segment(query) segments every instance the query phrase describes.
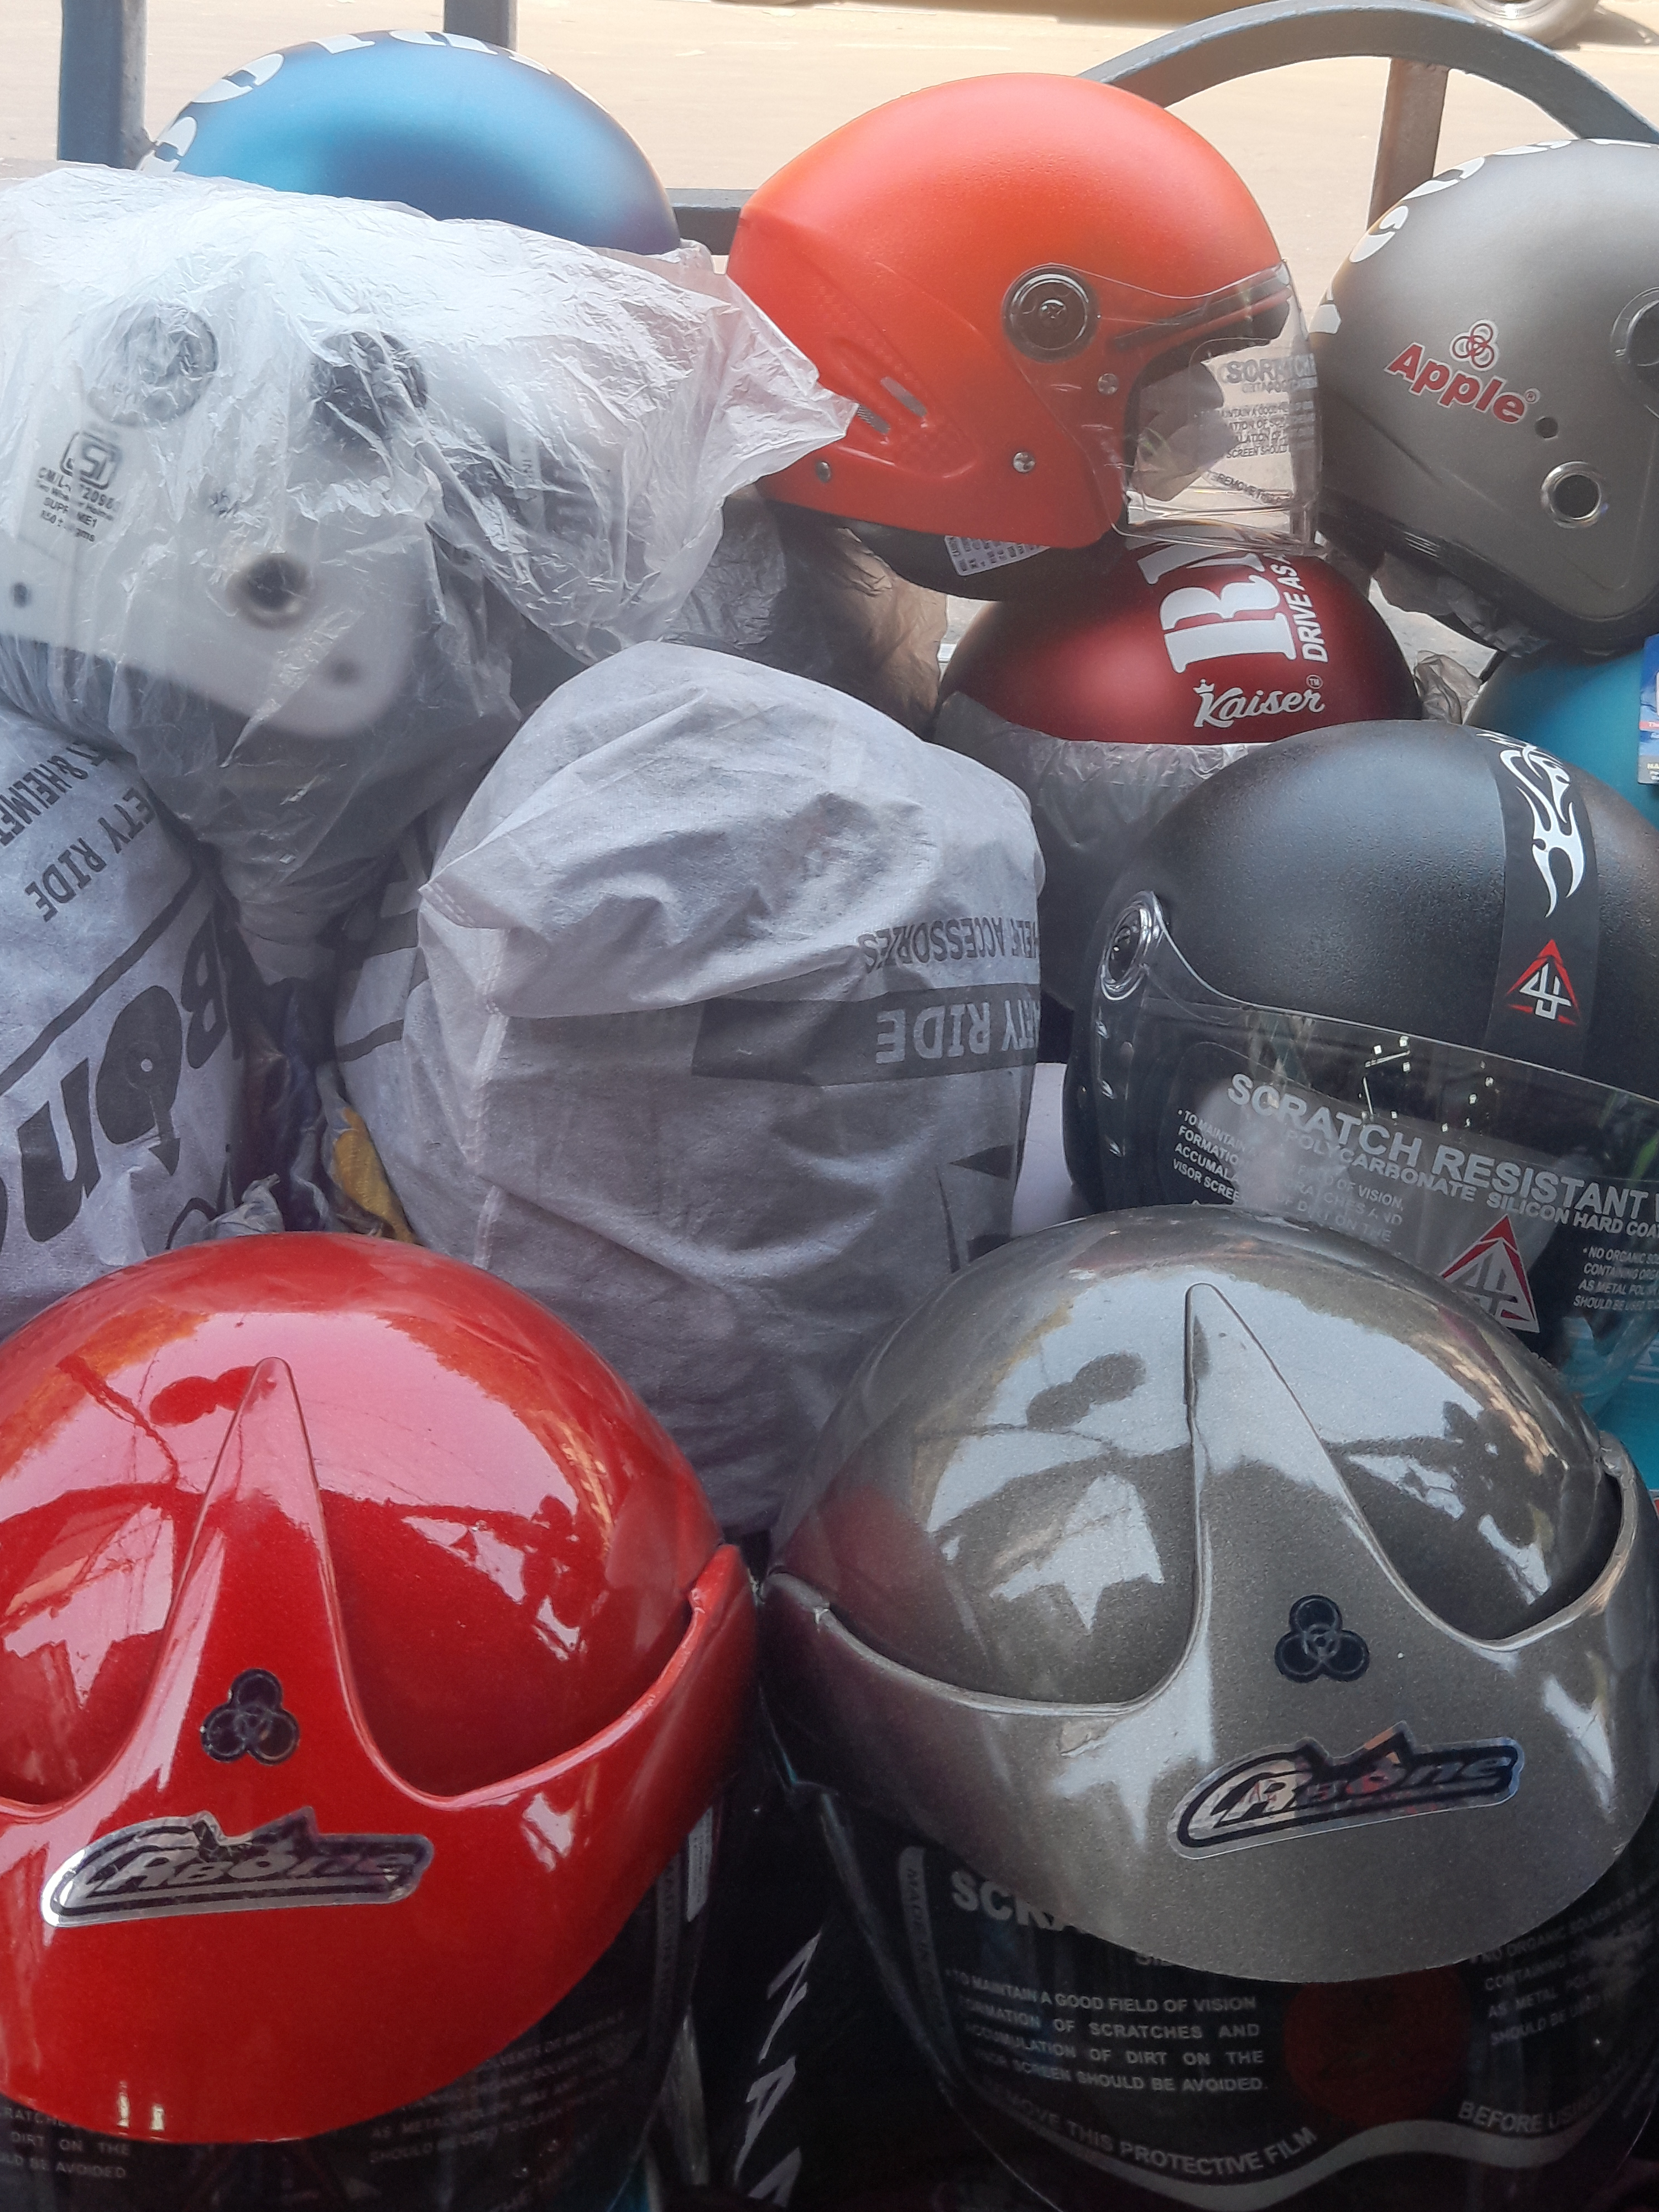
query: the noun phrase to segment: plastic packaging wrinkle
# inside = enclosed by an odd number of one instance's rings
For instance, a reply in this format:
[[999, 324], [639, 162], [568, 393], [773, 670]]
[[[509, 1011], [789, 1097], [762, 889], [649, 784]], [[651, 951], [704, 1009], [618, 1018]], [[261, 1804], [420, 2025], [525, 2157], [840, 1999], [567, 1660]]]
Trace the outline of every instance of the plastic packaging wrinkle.
[[0, 698], [97, 744], [124, 749], [174, 817], [208, 842], [253, 934], [301, 945], [374, 882], [381, 860], [414, 817], [477, 777], [511, 734], [550, 658], [562, 672], [668, 631], [718, 542], [727, 494], [841, 434], [849, 408], [695, 246], [660, 258], [592, 250], [499, 222], [439, 222], [397, 206], [280, 193], [234, 182], [82, 167], [0, 185]]
[[963, 692], [944, 701], [933, 732], [935, 742], [988, 767], [1018, 786], [1030, 803], [1046, 872], [1039, 904], [1043, 988], [1066, 1007], [1086, 1002], [1088, 993], [1079, 976], [1102, 905], [1135, 843], [1194, 787], [1253, 750], [1243, 744], [1180, 745], [1076, 742], [1017, 726]]
[[705, 649], [649, 644], [583, 672], [532, 716], [452, 828], [441, 819], [411, 832], [383, 901], [362, 916], [336, 1018], [340, 1071], [416, 1237], [533, 1293], [620, 1370], [686, 1453], [729, 1529], [762, 1529], [862, 1355], [939, 1281], [1008, 1237], [1038, 1031], [1035, 907], [1042, 866], [1024, 800], [1007, 784], [830, 689]]
[[903, 580], [836, 518], [770, 501], [751, 490], [726, 501], [722, 540], [678, 618], [675, 640], [724, 650], [847, 692], [920, 734], [926, 734], [939, 702], [940, 646], [949, 619], [945, 597]]

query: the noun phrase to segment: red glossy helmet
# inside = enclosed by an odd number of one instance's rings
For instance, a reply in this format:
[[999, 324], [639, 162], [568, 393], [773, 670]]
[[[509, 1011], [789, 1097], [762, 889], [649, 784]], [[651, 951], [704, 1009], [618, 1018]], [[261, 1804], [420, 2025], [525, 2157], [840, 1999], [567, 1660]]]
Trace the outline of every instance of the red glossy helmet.
[[0, 1912], [9, 1977], [0, 2027], [0, 2093], [70, 2127], [36, 2125], [59, 2173], [130, 2172], [136, 2199], [274, 2206], [296, 2182], [276, 2154], [199, 2148], [304, 2139], [289, 2154], [334, 2203], [382, 2193], [408, 2205], [495, 2206], [512, 2173], [546, 2203], [585, 2180], [598, 2203], [626, 2177], [678, 2027], [708, 1873], [708, 1818], [742, 1725], [753, 1649], [750, 1585], [678, 1453], [608, 1368], [538, 1307], [504, 1285], [437, 1255], [349, 1238], [280, 1237], [215, 1244], [148, 1261], [62, 1302], [0, 1348]]
[[[826, 386], [858, 403], [859, 414], [842, 441], [767, 480], [772, 495], [866, 523], [947, 540], [948, 570], [917, 580], [976, 578], [974, 588], [992, 596], [997, 570], [1041, 548], [1085, 548], [1120, 526], [1203, 527], [1277, 541], [1304, 531], [1313, 491], [1312, 368], [1290, 280], [1267, 225], [1239, 176], [1191, 127], [1139, 97], [1089, 81], [1036, 74], [980, 77], [916, 92], [852, 121], [785, 166], [745, 205], [728, 264], [732, 276], [811, 358]], [[874, 540], [902, 567], [903, 544]]]
[[[1194, 785], [1235, 757], [1224, 747], [1275, 739], [1328, 723], [1416, 718], [1420, 711], [1413, 678], [1382, 616], [1334, 569], [1315, 557], [1235, 549], [1224, 554], [1185, 543], [1137, 549], [1100, 587], [1046, 606], [1005, 605], [985, 608], [969, 628], [945, 668], [937, 736], [1016, 782], [1030, 799], [1046, 866], [1039, 907], [1043, 988], [1063, 1006], [1072, 1006], [1100, 904], [1136, 842]], [[971, 700], [990, 715], [963, 710]]]

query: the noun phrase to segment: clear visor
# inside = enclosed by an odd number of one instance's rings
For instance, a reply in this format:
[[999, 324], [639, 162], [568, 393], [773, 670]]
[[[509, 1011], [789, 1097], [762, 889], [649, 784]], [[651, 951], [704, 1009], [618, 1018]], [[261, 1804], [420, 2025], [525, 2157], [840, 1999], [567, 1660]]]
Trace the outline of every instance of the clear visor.
[[1290, 273], [1282, 264], [1221, 291], [1188, 299], [1159, 295], [1073, 267], [1032, 270], [1011, 287], [1004, 308], [1005, 326], [1024, 372], [1051, 413], [1122, 495], [1121, 531], [1131, 537], [1310, 548], [1319, 471], [1314, 365]]
[[1142, 893], [1125, 903], [1106, 932], [1094, 983], [1089, 1062], [1102, 1170], [1113, 1204], [1229, 1203], [1341, 1232], [1382, 1249], [1465, 1292], [1557, 1367], [1592, 1414], [1607, 1402], [1659, 1328], [1659, 1103], [1511, 1059], [1402, 1032], [1243, 1004], [1211, 988], [1190, 969], [1167, 932], [1156, 898]]
[[1613, 2172], [1646, 2115], [1659, 2033], [1644, 1992], [1659, 1954], [1650, 1901], [1659, 1875], [1659, 1812], [1651, 1812], [1627, 1850], [1578, 1905], [1511, 1946], [1458, 1966], [1372, 1980], [1300, 1984], [1201, 1974], [1123, 1949], [1075, 1929], [957, 1855], [818, 1790], [803, 1790], [888, 1994], [945, 2094], [1000, 2161], [1054, 2212], [1097, 2212], [1103, 2203], [1167, 2204], [1252, 2212], [1282, 2204], [1316, 2212], [1364, 2212], [1409, 2203], [1419, 2212], [1458, 2212], [1500, 2201], [1513, 2212], [1556, 2212], [1585, 2203]]

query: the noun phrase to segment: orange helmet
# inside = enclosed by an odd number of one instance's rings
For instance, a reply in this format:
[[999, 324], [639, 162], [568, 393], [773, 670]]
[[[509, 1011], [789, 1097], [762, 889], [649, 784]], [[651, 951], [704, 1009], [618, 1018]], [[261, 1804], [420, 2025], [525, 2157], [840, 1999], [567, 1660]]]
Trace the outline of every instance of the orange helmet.
[[[872, 541], [916, 580], [994, 596], [998, 572], [1048, 548], [1086, 548], [1121, 527], [1176, 537], [1194, 530], [1281, 543], [1304, 538], [1315, 483], [1312, 367], [1292, 286], [1265, 218], [1229, 163], [1189, 126], [1140, 97], [1084, 79], [1030, 74], [974, 78], [910, 94], [846, 125], [780, 170], [744, 208], [729, 263], [730, 274], [813, 361], [824, 383], [859, 407], [845, 438], [767, 480], [771, 495], [886, 529]], [[945, 540], [944, 549], [907, 544], [892, 532]]]

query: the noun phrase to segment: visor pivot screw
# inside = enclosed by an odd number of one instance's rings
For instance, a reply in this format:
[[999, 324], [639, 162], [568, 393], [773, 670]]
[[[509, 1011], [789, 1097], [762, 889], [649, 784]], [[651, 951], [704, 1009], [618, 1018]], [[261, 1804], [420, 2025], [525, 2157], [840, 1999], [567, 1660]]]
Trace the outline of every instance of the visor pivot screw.
[[241, 615], [263, 628], [285, 628], [297, 623], [304, 613], [311, 582], [304, 566], [285, 555], [270, 554], [254, 560], [233, 580], [231, 592]]
[[1143, 919], [1138, 908], [1131, 908], [1119, 922], [1108, 949], [1106, 962], [1107, 973], [1114, 982], [1121, 983], [1128, 975], [1140, 950], [1144, 933]]
[[1012, 286], [1004, 301], [1004, 331], [1018, 351], [1042, 362], [1062, 360], [1084, 349], [1093, 337], [1099, 319], [1096, 297], [1088, 284], [1067, 270], [1051, 268], [1030, 270]]
[[1016, 471], [1023, 475], [1028, 475], [1036, 470], [1036, 458], [1028, 451], [1020, 450], [1012, 456], [1012, 466]]
[[831, 464], [825, 459], [819, 459], [815, 465], [815, 474], [819, 480], [825, 482], [830, 481], [833, 474]]
[[1115, 393], [1119, 387], [1119, 380], [1114, 374], [1108, 372], [1102, 374], [1097, 380], [1097, 388], [1098, 393], [1103, 396], [1110, 396]]

